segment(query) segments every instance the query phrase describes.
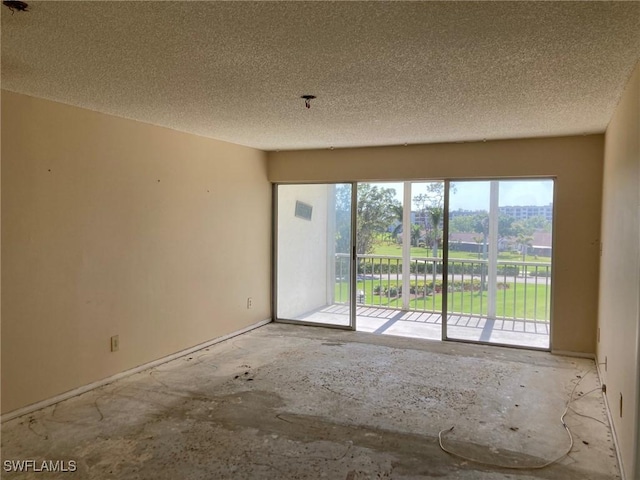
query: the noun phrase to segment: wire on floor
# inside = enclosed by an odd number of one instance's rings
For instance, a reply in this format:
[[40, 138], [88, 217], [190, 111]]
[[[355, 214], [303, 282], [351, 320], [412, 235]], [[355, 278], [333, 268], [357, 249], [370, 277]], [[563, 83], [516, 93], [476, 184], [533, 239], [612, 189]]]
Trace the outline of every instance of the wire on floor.
[[[462, 455], [447, 448], [443, 445], [443, 435], [452, 431], [454, 427], [442, 430], [438, 434], [439, 446], [445, 452], [456, 457], [481, 465], [506, 469], [521, 470], [535, 470], [545, 468], [565, 458], [571, 451], [574, 445], [574, 441], [573, 436], [569, 427], [565, 421], [565, 417], [570, 409], [576, 413], [571, 404], [591, 393], [601, 390], [600, 388], [595, 388], [574, 399], [573, 397], [577, 388], [585, 377], [594, 370], [592, 368], [580, 377], [579, 381], [575, 384], [570, 394], [564, 410], [560, 418], [560, 421], [566, 432], [569, 438], [569, 446], [563, 454], [554, 459], [539, 465], [508, 465], [491, 462], [487, 462]], [[599, 421], [593, 417], [578, 413], [578, 415], [593, 419]]]

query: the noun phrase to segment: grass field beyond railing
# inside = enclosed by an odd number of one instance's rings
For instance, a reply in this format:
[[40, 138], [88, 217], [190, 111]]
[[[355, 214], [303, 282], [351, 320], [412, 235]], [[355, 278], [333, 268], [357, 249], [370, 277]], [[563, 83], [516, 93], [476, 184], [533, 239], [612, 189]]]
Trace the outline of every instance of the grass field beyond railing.
[[[497, 266], [496, 289], [496, 318], [548, 321], [550, 317], [550, 296], [551, 292], [550, 265], [538, 262], [534, 263], [499, 261]], [[358, 297], [358, 305], [403, 309], [402, 272], [402, 259], [395, 256], [361, 255], [358, 261], [358, 278], [356, 290], [365, 294]], [[486, 316], [488, 312], [488, 264], [486, 260], [451, 259], [449, 263], [448, 286], [448, 313]], [[442, 309], [442, 260], [437, 258], [412, 258], [410, 267], [409, 310], [440, 313]], [[346, 303], [348, 299], [348, 255], [337, 255], [335, 297], [336, 303]]]
[[[535, 285], [526, 285], [512, 283], [506, 289], [498, 290], [496, 297], [496, 314], [498, 318], [525, 319], [543, 321], [548, 321], [550, 312], [547, 287], [539, 285], [536, 292]], [[482, 292], [463, 291], [449, 292], [448, 301], [448, 314], [486, 315], [488, 302], [486, 290]], [[398, 290], [401, 285], [394, 281], [388, 282], [382, 280], [382, 284], [387, 290], [388, 294], [374, 294], [374, 285], [367, 281], [358, 281], [356, 289], [365, 292], [365, 301], [359, 305], [402, 309], [403, 303], [402, 296], [391, 296], [394, 287]], [[442, 293], [419, 295], [411, 294], [410, 309], [414, 310], [440, 313], [442, 309]], [[336, 285], [336, 300], [340, 303], [347, 303], [348, 293], [348, 283], [339, 281]], [[525, 308], [524, 302], [525, 296], [529, 300]], [[547, 307], [543, 308], [546, 300]], [[533, 301], [535, 294], [537, 301]], [[516, 291], [514, 296], [512, 288]]]
[[[525, 255], [524, 261], [521, 253], [505, 252], [498, 252], [498, 259], [508, 261], [523, 261], [528, 262], [551, 263], [550, 257], [531, 255]], [[372, 254], [386, 256], [402, 256], [402, 247], [398, 244], [383, 242], [376, 243]], [[464, 259], [475, 260], [483, 258], [480, 251], [481, 245], [478, 252], [470, 252], [449, 250], [449, 259]], [[433, 248], [411, 247], [411, 257], [431, 257], [433, 253]], [[441, 247], [438, 251], [438, 257], [442, 259], [443, 253]]]

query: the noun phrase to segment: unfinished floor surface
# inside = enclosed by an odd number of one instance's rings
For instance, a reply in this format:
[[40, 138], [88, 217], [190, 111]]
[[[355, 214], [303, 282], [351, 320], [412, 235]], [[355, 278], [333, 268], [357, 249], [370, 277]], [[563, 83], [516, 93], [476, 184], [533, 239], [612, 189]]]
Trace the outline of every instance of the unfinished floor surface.
[[[606, 480], [620, 477], [594, 362], [538, 352], [414, 339], [282, 324], [269, 325], [6, 423], [2, 425], [2, 460], [74, 460], [78, 464], [76, 473], [3, 473], [3, 478], [162, 479], [360, 479], [383, 478], [521, 479]], [[445, 448], [481, 462], [524, 467], [541, 465], [568, 450], [570, 440], [559, 419], [573, 391], [573, 401], [566, 417], [575, 442], [569, 455], [547, 468], [513, 470], [476, 463], [446, 453], [439, 447], [438, 432], [456, 427], [441, 437]]]

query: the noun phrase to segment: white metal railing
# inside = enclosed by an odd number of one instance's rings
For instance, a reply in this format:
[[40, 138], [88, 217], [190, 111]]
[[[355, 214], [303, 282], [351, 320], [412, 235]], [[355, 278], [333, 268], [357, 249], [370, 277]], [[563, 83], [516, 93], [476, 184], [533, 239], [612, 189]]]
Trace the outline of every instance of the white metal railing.
[[[358, 303], [368, 306], [404, 309], [415, 311], [440, 313], [442, 306], [442, 259], [434, 257], [414, 257], [410, 258], [409, 297], [403, 291], [403, 262], [401, 256], [371, 255], [358, 255], [357, 276]], [[551, 266], [547, 263], [497, 260], [497, 276], [493, 283], [495, 290], [495, 318], [508, 319], [549, 321], [550, 313]], [[450, 258], [448, 264], [448, 314], [489, 315], [487, 302], [489, 291], [488, 261], [481, 259], [462, 259]], [[336, 288], [335, 299], [337, 303], [348, 303], [349, 254], [336, 254]]]

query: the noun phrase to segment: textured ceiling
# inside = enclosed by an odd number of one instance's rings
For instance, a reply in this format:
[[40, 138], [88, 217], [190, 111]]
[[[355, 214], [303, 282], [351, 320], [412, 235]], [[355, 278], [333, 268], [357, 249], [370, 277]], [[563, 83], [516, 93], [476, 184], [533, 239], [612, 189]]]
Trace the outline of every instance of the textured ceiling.
[[[30, 12], [12, 14], [2, 6], [2, 88], [265, 150], [384, 145], [577, 134], [603, 132], [640, 53], [640, 2], [118, 2], [30, 2]], [[302, 94], [316, 94], [310, 110], [305, 109]]]

